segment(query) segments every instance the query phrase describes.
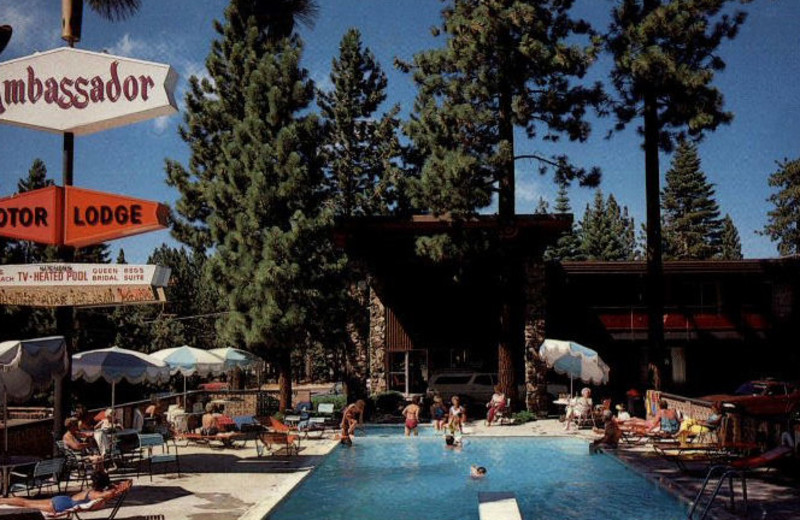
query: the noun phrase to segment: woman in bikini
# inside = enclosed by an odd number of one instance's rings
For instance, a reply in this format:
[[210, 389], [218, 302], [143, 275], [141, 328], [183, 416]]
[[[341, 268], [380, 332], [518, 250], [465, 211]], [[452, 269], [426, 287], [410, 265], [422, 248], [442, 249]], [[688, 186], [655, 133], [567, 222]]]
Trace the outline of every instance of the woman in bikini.
[[451, 432], [458, 430], [459, 433], [463, 433], [463, 424], [466, 420], [466, 413], [464, 407], [460, 405], [460, 401], [459, 397], [454, 395], [451, 399], [451, 406], [449, 410], [449, 422], [448, 426]]
[[413, 396], [411, 404], [410, 404], [403, 409], [402, 414], [405, 418], [405, 436], [410, 436], [412, 432], [416, 437], [418, 434], [417, 427], [419, 423], [419, 414], [420, 410], [419, 403], [419, 396]]
[[86, 492], [82, 491], [71, 496], [63, 495], [57, 495], [49, 499], [32, 499], [17, 497], [0, 498], [0, 504], [23, 508], [32, 508], [53, 515], [67, 511], [81, 505], [86, 505], [98, 501], [104, 501], [120, 495], [132, 486], [132, 480], [128, 479], [111, 484], [108, 474], [104, 472], [97, 472], [92, 475], [92, 488]]

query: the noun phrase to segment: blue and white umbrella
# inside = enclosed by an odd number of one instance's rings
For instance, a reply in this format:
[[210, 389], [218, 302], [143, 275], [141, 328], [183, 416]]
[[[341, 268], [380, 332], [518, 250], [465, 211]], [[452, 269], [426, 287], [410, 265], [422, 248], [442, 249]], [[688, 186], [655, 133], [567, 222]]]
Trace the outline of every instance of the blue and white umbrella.
[[112, 384], [111, 406], [113, 410], [115, 402], [115, 384], [124, 380], [136, 384], [144, 382], [157, 383], [164, 383], [169, 381], [170, 375], [170, 367], [161, 360], [141, 352], [115, 347], [103, 349], [91, 350], [72, 355], [72, 380], [82, 379], [92, 383], [101, 378]]
[[244, 350], [228, 347], [226, 348], [219, 348], [208, 350], [212, 353], [223, 359], [226, 370], [238, 367], [241, 368], [247, 368], [259, 365], [259, 364], [264, 362], [262, 358], [250, 352]]
[[43, 388], [49, 386], [55, 378], [60, 378], [66, 374], [68, 366], [68, 360], [65, 339], [61, 336], [14, 341], [5, 341], [0, 344], [0, 391], [3, 397], [4, 454], [8, 449], [7, 408], [8, 400], [23, 402], [29, 398], [37, 388]]
[[572, 395], [572, 383], [574, 378], [593, 384], [603, 384], [608, 382], [610, 370], [608, 366], [600, 357], [596, 351], [574, 342], [550, 339], [545, 339], [539, 349], [539, 354], [546, 364], [560, 374], [567, 374], [570, 378], [570, 395]]
[[186, 378], [191, 375], [196, 374], [202, 377], [206, 377], [210, 375], [221, 375], [225, 370], [225, 366], [222, 358], [214, 354], [210, 351], [184, 345], [179, 347], [169, 348], [154, 352], [152, 356], [163, 361], [169, 365], [172, 374], [181, 373], [184, 380], [184, 407], [186, 398]]

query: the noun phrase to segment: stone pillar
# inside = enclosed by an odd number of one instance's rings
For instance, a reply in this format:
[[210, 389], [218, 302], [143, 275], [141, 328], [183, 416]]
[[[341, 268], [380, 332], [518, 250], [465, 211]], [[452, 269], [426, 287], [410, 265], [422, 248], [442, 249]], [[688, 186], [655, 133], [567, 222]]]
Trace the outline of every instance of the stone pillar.
[[524, 339], [526, 406], [528, 410], [539, 415], [545, 415], [548, 409], [549, 399], [546, 389], [546, 374], [547, 368], [538, 355], [538, 349], [545, 337], [546, 313], [546, 275], [544, 263], [539, 259], [528, 258], [525, 265], [525, 312]]
[[366, 281], [360, 280], [351, 284], [350, 289], [350, 295], [355, 304], [348, 317], [345, 325], [347, 333], [347, 343], [344, 354], [345, 358], [345, 372], [344, 379], [348, 401], [351, 402], [368, 396], [366, 382], [370, 372], [368, 348], [369, 322], [369, 314], [368, 301], [370, 290]]
[[369, 305], [370, 322], [369, 331], [369, 375], [371, 383], [370, 393], [374, 394], [384, 392], [388, 389], [387, 359], [386, 330], [386, 314], [385, 307], [375, 289], [370, 286]]

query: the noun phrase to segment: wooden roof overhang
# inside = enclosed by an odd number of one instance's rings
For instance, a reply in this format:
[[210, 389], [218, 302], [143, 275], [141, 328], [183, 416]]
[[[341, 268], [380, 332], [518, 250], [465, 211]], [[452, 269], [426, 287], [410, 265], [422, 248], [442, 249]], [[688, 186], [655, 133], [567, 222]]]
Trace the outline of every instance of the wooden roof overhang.
[[366, 260], [412, 263], [423, 261], [415, 252], [416, 238], [444, 234], [454, 236], [475, 233], [485, 233], [485, 236], [519, 253], [530, 255], [541, 254], [548, 245], [555, 243], [559, 236], [570, 229], [572, 222], [572, 214], [536, 214], [532, 215], [517, 215], [512, 225], [502, 225], [496, 215], [480, 215], [466, 220], [428, 215], [417, 215], [409, 217], [351, 217], [338, 219], [335, 228], [335, 239], [337, 244], [349, 253]]

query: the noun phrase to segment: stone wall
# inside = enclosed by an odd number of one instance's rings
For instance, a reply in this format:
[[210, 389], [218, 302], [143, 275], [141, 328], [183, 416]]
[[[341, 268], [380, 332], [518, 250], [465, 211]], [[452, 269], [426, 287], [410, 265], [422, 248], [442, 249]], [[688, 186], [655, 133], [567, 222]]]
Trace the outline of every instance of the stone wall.
[[526, 409], [540, 415], [547, 414], [549, 399], [546, 389], [546, 376], [547, 368], [538, 355], [538, 349], [545, 337], [546, 295], [546, 277], [544, 263], [530, 258], [525, 264], [525, 308], [524, 341], [526, 402]]
[[387, 358], [386, 331], [386, 314], [385, 307], [383, 303], [375, 290], [370, 288], [369, 305], [370, 324], [369, 331], [369, 361], [370, 393], [373, 394], [384, 392], [388, 389]]

